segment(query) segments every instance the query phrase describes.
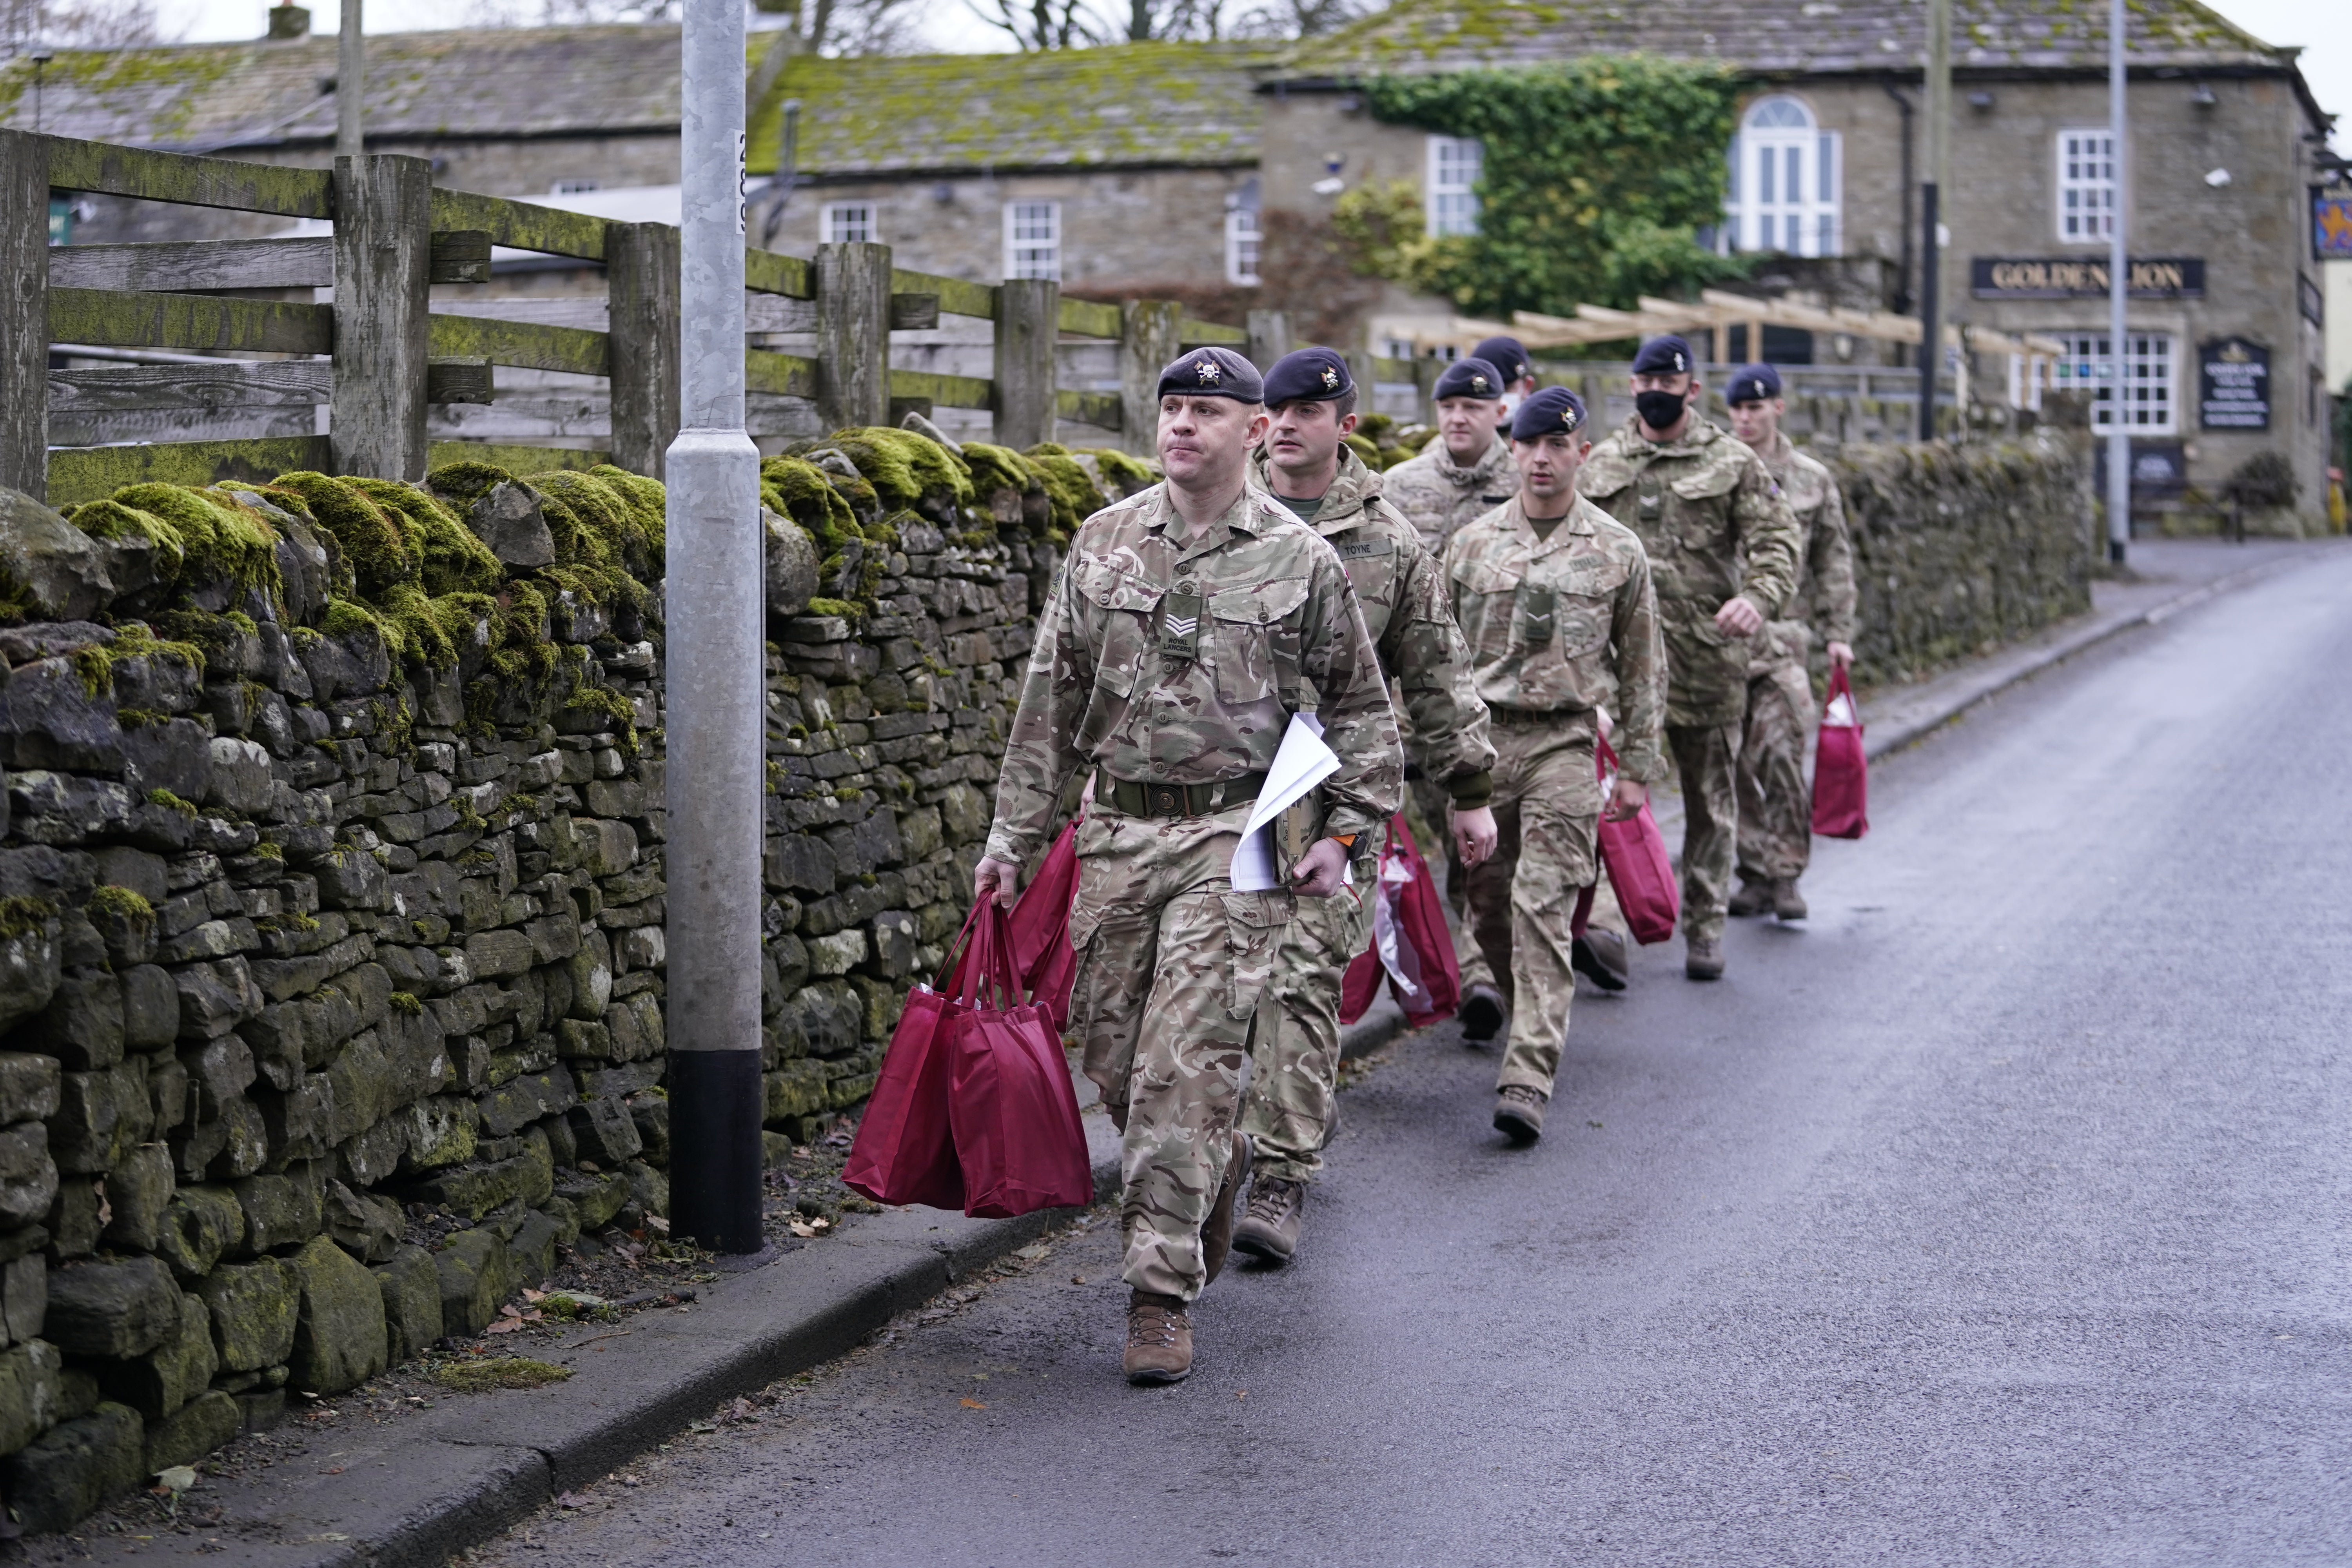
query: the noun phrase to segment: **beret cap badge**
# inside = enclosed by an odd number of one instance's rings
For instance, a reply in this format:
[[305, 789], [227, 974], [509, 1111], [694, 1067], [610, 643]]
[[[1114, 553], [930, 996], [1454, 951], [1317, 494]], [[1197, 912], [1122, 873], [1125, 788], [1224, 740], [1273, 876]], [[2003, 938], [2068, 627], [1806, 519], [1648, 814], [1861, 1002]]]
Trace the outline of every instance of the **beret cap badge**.
[[1222, 378], [1222, 367], [1213, 360], [1204, 358], [1196, 362], [1195, 368], [1200, 380], [1204, 384], [1217, 384]]
[[1321, 377], [1324, 384], [1329, 388], [1337, 388], [1339, 384], [1339, 378], [1337, 372], [1333, 367], [1327, 365], [1322, 369]]

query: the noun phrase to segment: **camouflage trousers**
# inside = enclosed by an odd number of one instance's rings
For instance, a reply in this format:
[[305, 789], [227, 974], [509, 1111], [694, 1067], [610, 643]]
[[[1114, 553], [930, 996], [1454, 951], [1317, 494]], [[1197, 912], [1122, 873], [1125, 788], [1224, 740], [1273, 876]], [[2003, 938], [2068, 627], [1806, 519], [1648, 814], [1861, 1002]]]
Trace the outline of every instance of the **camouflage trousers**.
[[1804, 664], [1787, 660], [1751, 676], [1737, 773], [1738, 833], [1737, 868], [1747, 881], [1793, 880], [1802, 876], [1810, 862], [1811, 799], [1803, 769], [1803, 752], [1814, 694]]
[[1329, 898], [1301, 898], [1280, 942], [1273, 978], [1260, 1004], [1251, 1071], [1240, 1126], [1251, 1141], [1254, 1174], [1309, 1183], [1321, 1170], [1321, 1153], [1336, 1129], [1336, 1078], [1340, 1058], [1339, 1014], [1342, 973], [1369, 944], [1371, 860], [1357, 864], [1354, 882]]
[[1096, 805], [1078, 830], [1079, 883], [1071, 915], [1071, 940], [1079, 956], [1070, 1025], [1084, 1046], [1084, 1069], [1111, 1106], [1125, 1106], [1122, 1215], [1126, 1282], [1139, 1289], [1193, 1300], [1205, 1283], [1200, 1232], [1229, 1165], [1253, 1024], [1295, 901], [1288, 891], [1234, 892], [1229, 883], [1230, 861], [1250, 808], [1244, 805], [1206, 817], [1133, 818]]
[[1493, 805], [1499, 828], [1496, 853], [1465, 875], [1475, 937], [1512, 1009], [1497, 1088], [1518, 1084], [1549, 1095], [1566, 1037], [1574, 992], [1571, 922], [1580, 891], [1597, 879], [1596, 831], [1601, 802], [1595, 771], [1593, 726], [1589, 715], [1571, 715], [1557, 725], [1496, 726]]
[[1665, 740], [1675, 766], [1685, 813], [1680, 924], [1686, 941], [1718, 941], [1726, 922], [1738, 828], [1737, 772], [1742, 726], [1734, 722], [1711, 726], [1665, 726]]
[[[1409, 823], [1427, 861], [1434, 866], [1440, 858], [1432, 842], [1442, 842], [1445, 879], [1445, 910], [1454, 943], [1463, 992], [1478, 984], [1501, 989], [1472, 931], [1468, 899], [1468, 878], [1448, 825], [1450, 801], [1442, 787], [1416, 778], [1410, 790]], [[1590, 928], [1615, 934], [1631, 948], [1633, 940], [1604, 867], [1595, 882], [1595, 897], [1586, 922]], [[1438, 826], [1424, 836], [1423, 823], [1433, 810]]]

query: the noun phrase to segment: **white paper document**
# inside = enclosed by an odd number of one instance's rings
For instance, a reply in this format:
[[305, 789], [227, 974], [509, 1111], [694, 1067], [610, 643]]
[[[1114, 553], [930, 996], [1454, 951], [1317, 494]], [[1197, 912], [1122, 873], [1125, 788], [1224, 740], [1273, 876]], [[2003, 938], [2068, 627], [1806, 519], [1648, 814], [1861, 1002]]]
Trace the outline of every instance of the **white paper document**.
[[1236, 891], [1272, 890], [1283, 885], [1276, 878], [1270, 824], [1285, 810], [1339, 769], [1340, 761], [1321, 739], [1322, 726], [1314, 712], [1295, 714], [1284, 736], [1264, 787], [1255, 802], [1230, 868], [1232, 887]]

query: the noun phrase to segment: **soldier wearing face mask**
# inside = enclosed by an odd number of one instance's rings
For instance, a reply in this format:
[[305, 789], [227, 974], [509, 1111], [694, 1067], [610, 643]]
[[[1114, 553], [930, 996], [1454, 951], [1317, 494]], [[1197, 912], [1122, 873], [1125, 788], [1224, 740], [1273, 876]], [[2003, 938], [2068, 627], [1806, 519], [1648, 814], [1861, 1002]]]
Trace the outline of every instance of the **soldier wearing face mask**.
[[1724, 971], [1722, 944], [1737, 838], [1736, 777], [1753, 639], [1793, 596], [1801, 546], [1795, 519], [1760, 457], [1696, 411], [1704, 390], [1687, 342], [1669, 334], [1644, 342], [1633, 366], [1635, 416], [1597, 445], [1578, 478], [1579, 491], [1640, 535], [1651, 563], [1670, 668], [1664, 736], [1677, 773], [1685, 812], [1681, 916], [1690, 979], [1717, 980]]

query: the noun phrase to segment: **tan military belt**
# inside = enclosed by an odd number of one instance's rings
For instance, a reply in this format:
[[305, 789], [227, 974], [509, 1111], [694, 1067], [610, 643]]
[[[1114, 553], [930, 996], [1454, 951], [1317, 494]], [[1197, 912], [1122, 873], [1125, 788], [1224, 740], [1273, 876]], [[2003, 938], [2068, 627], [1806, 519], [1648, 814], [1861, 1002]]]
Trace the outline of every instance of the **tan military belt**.
[[1528, 710], [1489, 704], [1488, 709], [1491, 721], [1498, 727], [1530, 727], [1560, 723], [1573, 719], [1576, 715], [1573, 710]]
[[1191, 784], [1119, 780], [1098, 771], [1095, 793], [1097, 800], [1125, 815], [1150, 817], [1202, 816], [1257, 798], [1267, 778], [1262, 772], [1230, 780]]

